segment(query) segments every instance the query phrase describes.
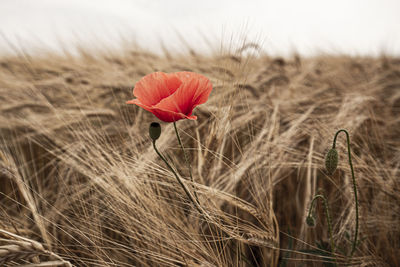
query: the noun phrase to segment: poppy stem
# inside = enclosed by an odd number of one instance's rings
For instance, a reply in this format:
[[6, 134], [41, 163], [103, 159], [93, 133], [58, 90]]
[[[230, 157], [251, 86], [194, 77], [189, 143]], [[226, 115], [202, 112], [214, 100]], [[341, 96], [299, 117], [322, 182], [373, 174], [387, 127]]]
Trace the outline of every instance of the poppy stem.
[[359, 228], [359, 210], [358, 201], [357, 186], [354, 174], [354, 171], [352, 161], [350, 146], [350, 140], [349, 133], [344, 129], [340, 129], [342, 130], [337, 131], [334, 137], [332, 148], [335, 149], [337, 137], [340, 132], [344, 132], [346, 134], [347, 142], [348, 158], [351, 171], [351, 172], [353, 187], [355, 202], [356, 222], [354, 239], [351, 252], [350, 257], [352, 257], [355, 251], [357, 245], [357, 241]]
[[312, 215], [314, 207], [314, 202], [319, 198], [321, 198], [323, 201], [324, 206], [327, 220], [328, 226], [328, 230], [330, 238], [331, 246], [331, 250], [332, 254], [334, 254], [335, 248], [335, 244], [333, 239], [332, 228], [331, 219], [329, 211], [328, 203], [326, 197], [321, 193], [316, 195], [315, 195], [313, 199], [312, 200], [309, 211], [307, 217], [312, 217]]
[[179, 176], [169, 163], [165, 158], [158, 150], [156, 146], [156, 140], [153, 140], [153, 147], [156, 152], [158, 155], [164, 162], [170, 170], [172, 172], [179, 183], [184, 190], [186, 194], [190, 200], [194, 205], [196, 208], [200, 213], [200, 214], [204, 214], [204, 213], [200, 206], [195, 200], [190, 192]]
[[[206, 211], [203, 210], [197, 198], [197, 195], [195, 191], [194, 192], [197, 202], [195, 200], [189, 190], [176, 172], [165, 158], [159, 151], [156, 146], [156, 139], [153, 139], [153, 147], [156, 152], [161, 159], [162, 159], [169, 169], [174, 175], [177, 180], [184, 190], [186, 194], [190, 200], [194, 205], [200, 214], [203, 215], [206, 220], [212, 222], [213, 224], [218, 226], [212, 218], [208, 215]], [[179, 134], [176, 127], [175, 123], [174, 121], [174, 125], [178, 140], [181, 145], [182, 150], [184, 151], [183, 145], [182, 144], [180, 140]], [[242, 258], [246, 263], [250, 263], [250, 262], [245, 255], [241, 252], [240, 251], [240, 256], [241, 254]], [[189, 163], [188, 159], [186, 162]], [[187, 159], [186, 157], [185, 155], [185, 159]]]
[[[181, 149], [183, 152], [186, 164], [189, 170], [189, 173], [192, 184], [194, 183], [194, 180], [192, 174], [192, 170], [191, 165], [186, 152], [185, 150], [179, 134], [176, 124], [176, 122], [173, 122], [174, 127], [175, 131], [178, 140], [179, 146], [180, 144]], [[198, 196], [195, 189], [193, 184], [193, 191], [197, 202], [200, 204], [198, 197]]]

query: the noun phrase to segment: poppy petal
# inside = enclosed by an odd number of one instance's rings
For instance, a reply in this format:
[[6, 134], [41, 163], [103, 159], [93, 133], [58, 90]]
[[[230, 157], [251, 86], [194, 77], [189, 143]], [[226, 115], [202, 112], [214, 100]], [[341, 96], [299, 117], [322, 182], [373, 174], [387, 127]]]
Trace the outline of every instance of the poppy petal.
[[158, 103], [163, 99], [171, 95], [178, 89], [182, 82], [180, 80], [174, 73], [169, 74], [161, 72], [155, 72], [145, 76], [136, 83], [133, 92], [134, 96], [142, 103], [149, 106], [152, 106]]
[[143, 108], [148, 111], [152, 112], [151, 107], [151, 106], [146, 105], [142, 103], [141, 103], [139, 99], [132, 99], [134, 100], [130, 100], [125, 103], [128, 104], [134, 104]]
[[190, 72], [179, 72], [175, 75], [182, 80], [182, 84], [175, 93], [168, 97], [161, 100], [155, 107], [165, 110], [169, 110], [173, 111], [177, 113], [182, 113], [188, 116], [192, 114], [193, 109], [198, 105], [205, 103], [207, 101], [212, 89], [212, 85], [208, 78], [202, 75]]
[[[209, 79], [203, 75], [191, 72], [177, 72], [176, 74], [181, 81], [184, 83], [191, 81], [188, 90], [184, 89], [180, 90], [177, 94], [177, 96], [183, 98], [187, 100], [191, 100], [191, 104], [193, 105], [192, 111], [195, 106], [205, 103], [208, 99], [209, 95], [212, 90], [212, 85]], [[194, 94], [192, 99], [188, 98], [189, 96], [188, 91], [190, 91]], [[198, 84], [192, 82], [197, 80]]]
[[166, 110], [159, 108], [146, 105], [142, 103], [137, 99], [136, 99], [131, 100], [126, 102], [128, 104], [134, 104], [139, 106], [148, 111], [149, 111], [155, 115], [156, 117], [165, 122], [173, 122], [182, 119], [186, 119], [195, 120], [198, 118], [195, 116], [188, 116], [184, 114], [175, 112], [174, 111]]
[[165, 110], [158, 108], [154, 108], [156, 107], [152, 108], [152, 112], [156, 117], [165, 122], [173, 122], [177, 121], [181, 119], [185, 119], [196, 120], [197, 118], [197, 116], [190, 115], [190, 116], [185, 115], [185, 114], [173, 112], [174, 111]]

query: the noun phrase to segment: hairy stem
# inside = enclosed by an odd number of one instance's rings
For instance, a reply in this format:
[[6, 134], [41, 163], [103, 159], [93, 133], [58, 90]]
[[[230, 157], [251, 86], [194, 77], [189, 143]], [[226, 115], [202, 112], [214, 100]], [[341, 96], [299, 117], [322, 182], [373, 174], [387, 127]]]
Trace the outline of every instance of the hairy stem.
[[321, 194], [318, 194], [317, 196], [316, 194], [312, 200], [308, 214], [310, 217], [314, 207], [314, 202], [319, 198], [321, 198], [323, 201], [324, 206], [327, 220], [328, 226], [328, 230], [330, 238], [332, 255], [335, 251], [335, 244], [333, 238], [332, 227], [328, 204], [327, 200], [325, 196]]
[[204, 214], [203, 211], [192, 195], [189, 191], [187, 187], [183, 182], [176, 172], [165, 158], [158, 150], [156, 146], [156, 142], [157, 141], [153, 140], [153, 147], [156, 152], [158, 155], [164, 162], [170, 170], [172, 172], [179, 183], [184, 190], [186, 194], [190, 200], [194, 205], [198, 211], [202, 214]]
[[[153, 140], [153, 147], [156, 152], [161, 159], [162, 159], [169, 169], [174, 175], [177, 180], [184, 190], [186, 194], [190, 200], [194, 205], [201, 215], [203, 215], [207, 221], [211, 221], [214, 225], [215, 223], [201, 207], [199, 202], [198, 201], [196, 202], [192, 195], [189, 191], [188, 189], [179, 176], [172, 167], [162, 154], [159, 152], [156, 146], [156, 140]], [[243, 260], [248, 263], [250, 262], [245, 255], [241, 252], [240, 251], [240, 255], [241, 255]], [[181, 144], [178, 132], [176, 131], [180, 144]], [[175, 128], [177, 131], [176, 127]], [[175, 122], [174, 125], [175, 126]]]
[[355, 251], [357, 244], [358, 233], [359, 227], [359, 210], [358, 201], [357, 186], [355, 178], [353, 166], [352, 161], [350, 146], [350, 140], [349, 133], [344, 129], [340, 129], [342, 130], [337, 131], [334, 137], [332, 148], [335, 149], [337, 137], [340, 132], [344, 132], [346, 134], [347, 142], [347, 146], [349, 163], [351, 171], [353, 187], [355, 201], [356, 221], [355, 232], [354, 239], [351, 252], [350, 257], [352, 257]]

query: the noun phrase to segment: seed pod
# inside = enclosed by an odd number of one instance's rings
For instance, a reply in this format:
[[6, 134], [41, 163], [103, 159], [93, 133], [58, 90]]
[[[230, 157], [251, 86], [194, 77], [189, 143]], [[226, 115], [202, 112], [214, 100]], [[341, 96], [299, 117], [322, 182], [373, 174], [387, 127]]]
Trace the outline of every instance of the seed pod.
[[310, 215], [306, 217], [306, 222], [309, 227], [314, 227], [316, 225], [316, 221], [314, 217]]
[[149, 134], [152, 140], [155, 141], [160, 137], [161, 133], [161, 128], [160, 124], [156, 122], [152, 122], [150, 125], [149, 130]]
[[335, 171], [337, 167], [338, 163], [338, 153], [336, 149], [333, 148], [328, 151], [328, 152], [325, 159], [325, 166], [327, 171], [329, 175], [332, 175]]

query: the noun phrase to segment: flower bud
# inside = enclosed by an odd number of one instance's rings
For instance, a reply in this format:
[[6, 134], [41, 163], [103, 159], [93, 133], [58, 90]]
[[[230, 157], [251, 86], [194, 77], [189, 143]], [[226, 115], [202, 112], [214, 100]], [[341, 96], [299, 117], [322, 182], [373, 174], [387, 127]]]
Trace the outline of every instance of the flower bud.
[[310, 215], [306, 217], [306, 222], [309, 227], [314, 227], [316, 225], [316, 221], [314, 217]]
[[333, 148], [328, 151], [328, 152], [325, 159], [325, 166], [327, 171], [329, 175], [332, 175], [335, 171], [337, 167], [338, 163], [338, 153], [336, 149]]
[[152, 140], [155, 141], [160, 137], [161, 133], [161, 128], [160, 124], [156, 122], [152, 122], [150, 125], [149, 130], [149, 134]]

